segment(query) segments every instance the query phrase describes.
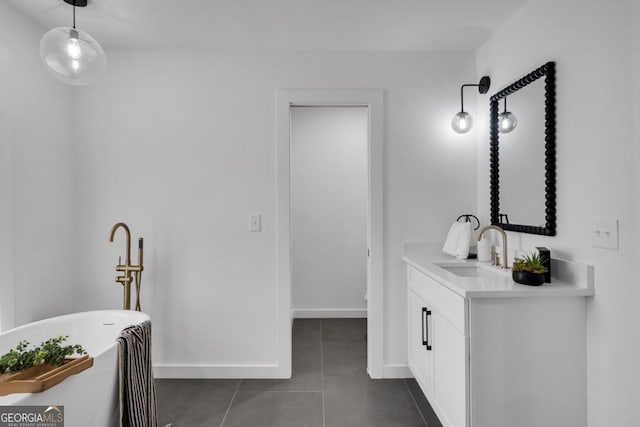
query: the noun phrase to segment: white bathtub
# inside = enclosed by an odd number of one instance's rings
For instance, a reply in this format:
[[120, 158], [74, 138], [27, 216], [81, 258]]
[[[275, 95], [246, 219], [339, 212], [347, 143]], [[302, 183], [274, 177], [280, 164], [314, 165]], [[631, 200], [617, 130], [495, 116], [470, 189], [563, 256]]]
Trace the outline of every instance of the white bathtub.
[[32, 344], [37, 345], [50, 338], [68, 334], [67, 345], [80, 344], [95, 359], [92, 367], [78, 374], [71, 376], [59, 384], [41, 393], [23, 393], [0, 396], [0, 406], [9, 405], [64, 405], [65, 423], [66, 427], [117, 426], [119, 414], [117, 348], [115, 340], [125, 327], [149, 320], [149, 316], [140, 312], [124, 310], [105, 310], [78, 313], [56, 317], [28, 324], [0, 334], [0, 355], [15, 347], [20, 340], [27, 340]]

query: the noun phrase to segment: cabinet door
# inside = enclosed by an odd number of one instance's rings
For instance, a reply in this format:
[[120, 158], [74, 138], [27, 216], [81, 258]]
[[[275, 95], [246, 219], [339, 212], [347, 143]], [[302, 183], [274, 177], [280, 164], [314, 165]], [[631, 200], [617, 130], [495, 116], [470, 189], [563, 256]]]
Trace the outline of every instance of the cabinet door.
[[421, 387], [426, 397], [430, 399], [433, 395], [433, 352], [424, 344], [428, 337], [431, 338], [432, 330], [431, 320], [427, 315], [428, 306], [423, 299], [416, 295], [413, 291], [408, 290], [409, 300], [408, 306], [409, 310], [409, 353], [408, 358], [409, 366], [416, 380]]
[[436, 311], [432, 311], [433, 323], [433, 344], [432, 349], [434, 360], [434, 378], [433, 401], [437, 407], [443, 426], [463, 427], [468, 425], [467, 414], [467, 395], [466, 390], [467, 368], [467, 337], [459, 331], [447, 320]]

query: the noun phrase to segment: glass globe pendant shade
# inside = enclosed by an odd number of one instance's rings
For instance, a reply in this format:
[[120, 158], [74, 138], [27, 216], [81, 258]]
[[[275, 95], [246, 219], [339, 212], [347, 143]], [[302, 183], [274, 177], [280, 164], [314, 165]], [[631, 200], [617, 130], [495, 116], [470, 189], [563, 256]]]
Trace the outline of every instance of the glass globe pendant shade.
[[517, 119], [515, 115], [510, 112], [506, 111], [498, 115], [499, 129], [500, 133], [509, 133], [514, 130], [517, 125]]
[[451, 123], [452, 127], [454, 131], [461, 134], [466, 133], [472, 128], [473, 124], [473, 120], [471, 115], [467, 112], [461, 111], [454, 116]]
[[51, 74], [58, 79], [68, 84], [81, 86], [89, 84], [96, 80], [106, 70], [106, 56], [103, 49], [95, 39], [85, 32], [70, 27], [59, 27], [51, 30], [44, 35], [40, 43], [40, 56], [43, 63]]

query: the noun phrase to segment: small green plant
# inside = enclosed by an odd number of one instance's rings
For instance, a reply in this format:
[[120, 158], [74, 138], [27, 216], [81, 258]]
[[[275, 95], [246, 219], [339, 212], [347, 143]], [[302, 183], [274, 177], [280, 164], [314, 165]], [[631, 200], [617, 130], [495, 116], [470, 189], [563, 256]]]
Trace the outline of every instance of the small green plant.
[[534, 252], [530, 255], [526, 255], [522, 258], [515, 258], [512, 268], [512, 271], [516, 272], [519, 271], [525, 271], [538, 274], [543, 273], [547, 271], [543, 264], [546, 260], [540, 257], [537, 253]]
[[60, 336], [50, 339], [40, 344], [40, 346], [28, 349], [30, 343], [26, 340], [20, 341], [16, 347], [0, 357], [0, 373], [20, 371], [43, 363], [47, 363], [56, 366], [63, 365], [65, 356], [70, 356], [75, 353], [80, 355], [88, 353], [79, 345], [73, 345], [63, 346], [60, 344], [68, 339], [68, 336]]

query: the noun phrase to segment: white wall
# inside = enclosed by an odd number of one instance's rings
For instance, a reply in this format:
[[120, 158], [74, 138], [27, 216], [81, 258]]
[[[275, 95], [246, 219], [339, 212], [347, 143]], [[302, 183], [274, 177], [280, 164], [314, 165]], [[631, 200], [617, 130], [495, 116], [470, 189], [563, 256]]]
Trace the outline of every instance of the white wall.
[[[633, 153], [634, 165], [633, 171], [635, 175], [634, 207], [632, 227], [636, 230], [632, 235], [635, 242], [640, 241], [640, 223], [637, 219], [640, 215], [640, 113], [640, 2], [634, 0], [633, 4], [632, 19], [633, 36], [632, 41], [633, 68], [632, 68], [634, 100], [633, 109], [633, 116], [634, 132], [632, 145], [635, 149], [635, 153]], [[640, 358], [640, 328], [636, 327], [630, 338], [632, 346], [630, 350], [631, 354], [626, 360], [631, 360], [632, 366], [636, 368], [635, 373], [637, 379], [640, 375], [638, 372], [636, 363]], [[637, 279], [632, 280], [630, 275], [629, 278], [632, 284], [629, 288], [628, 298], [632, 301], [640, 301], [640, 288]], [[626, 403], [630, 405], [631, 413], [629, 418], [634, 417], [636, 423], [640, 416], [640, 409], [632, 403]], [[635, 253], [637, 257], [639, 251], [636, 249]], [[637, 380], [636, 383], [630, 386], [637, 386]], [[637, 317], [637, 308], [635, 311]], [[631, 358], [634, 357], [635, 361]]]
[[[243, 374], [277, 361], [276, 246], [276, 180], [275, 99], [277, 89], [385, 89], [385, 225], [384, 364], [406, 366], [406, 288], [401, 253], [402, 240], [440, 240], [456, 216], [476, 207], [474, 137], [453, 135], [448, 124], [458, 108], [459, 84], [475, 80], [473, 54], [354, 53], [217, 53], [165, 51], [110, 51], [107, 77], [76, 96], [77, 146], [78, 247], [79, 309], [118, 307], [121, 303], [120, 288], [113, 283], [115, 261], [123, 251], [123, 242], [107, 243], [108, 232], [112, 224], [123, 219], [131, 226], [134, 237], [145, 236], [146, 248], [142, 307], [154, 317], [154, 363], [170, 365], [200, 365], [199, 369], [175, 369], [172, 373], [189, 371], [201, 375]], [[248, 214], [262, 212], [262, 233], [248, 232]]]
[[[557, 192], [558, 234], [554, 238], [508, 233], [511, 247], [526, 249], [539, 245], [550, 247], [553, 256], [595, 264], [595, 295], [588, 303], [587, 372], [588, 378], [588, 426], [636, 426], [640, 417], [637, 388], [640, 377], [637, 317], [638, 285], [632, 266], [637, 263], [637, 204], [630, 195], [635, 194], [634, 175], [637, 171], [632, 153], [636, 152], [638, 109], [634, 114], [632, 82], [638, 83], [637, 71], [633, 79], [633, 51], [637, 57], [638, 44], [632, 45], [631, 1], [568, 0], [561, 2], [549, 0], [535, 0], [529, 2], [477, 52], [477, 75], [490, 74], [493, 81], [492, 94], [550, 59], [557, 62]], [[484, 223], [489, 220], [488, 135], [488, 108], [484, 108], [485, 117], [478, 121], [485, 126], [478, 128], [478, 209]], [[592, 220], [599, 217], [620, 219], [619, 251], [592, 248], [591, 243]]]
[[38, 52], [39, 40], [46, 30], [37, 26], [5, 4], [0, 3], [0, 299], [0, 328], [5, 329], [34, 320], [73, 311], [75, 275], [73, 213], [73, 178], [71, 89], [50, 77], [41, 65]]
[[366, 316], [366, 306], [364, 298], [367, 282], [367, 175], [368, 107], [295, 107], [290, 109], [291, 179], [291, 241], [292, 308], [296, 317]]

